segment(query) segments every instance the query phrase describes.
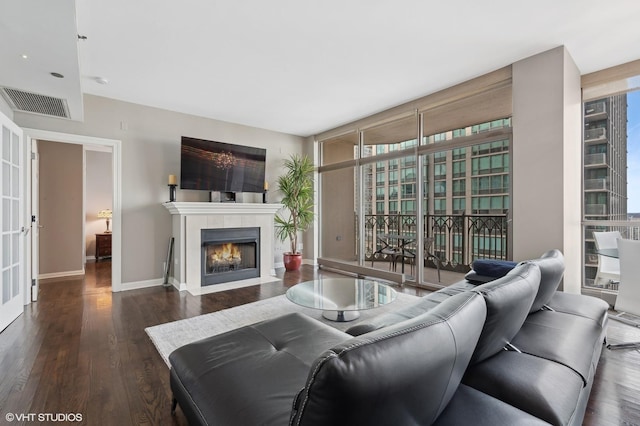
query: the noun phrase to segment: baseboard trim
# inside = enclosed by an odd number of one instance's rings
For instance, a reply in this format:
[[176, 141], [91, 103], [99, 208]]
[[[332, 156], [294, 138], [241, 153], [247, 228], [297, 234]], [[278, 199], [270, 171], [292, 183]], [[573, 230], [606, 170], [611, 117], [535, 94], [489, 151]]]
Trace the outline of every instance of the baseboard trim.
[[146, 288], [158, 286], [163, 286], [163, 279], [161, 278], [156, 279], [141, 281], [122, 283], [121, 287], [121, 291], [126, 291]]
[[83, 270], [70, 271], [66, 271], [53, 273], [38, 274], [38, 279], [43, 279], [60, 278], [64, 277], [81, 276], [85, 274], [84, 268]]
[[[314, 267], [318, 267], [320, 265], [319, 264], [316, 259], [302, 259], [302, 264], [314, 266]], [[282, 268], [284, 268], [284, 262], [276, 262], [275, 264], [274, 262], [274, 267], [272, 275], [275, 275], [275, 269]]]

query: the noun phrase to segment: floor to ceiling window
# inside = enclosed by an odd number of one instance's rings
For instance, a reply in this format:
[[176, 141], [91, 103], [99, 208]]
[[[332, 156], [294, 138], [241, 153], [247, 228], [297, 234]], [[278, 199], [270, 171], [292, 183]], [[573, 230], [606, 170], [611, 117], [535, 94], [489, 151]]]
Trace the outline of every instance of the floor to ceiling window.
[[[423, 200], [425, 219], [425, 238], [430, 238], [430, 250], [446, 268], [459, 271], [467, 271], [474, 259], [510, 259], [508, 218], [510, 206], [510, 177], [511, 173], [510, 158], [510, 119], [506, 118], [424, 137], [420, 150], [424, 167], [424, 185], [427, 189]], [[454, 149], [441, 150], [448, 145], [456, 145]]]
[[511, 155], [512, 73], [510, 66], [458, 85], [315, 136], [319, 149], [319, 263], [359, 274], [397, 278], [395, 274], [403, 274], [400, 278], [420, 284], [431, 283], [437, 286], [436, 274], [429, 274], [431, 267], [465, 272], [475, 258], [510, 258], [508, 220], [511, 198]]
[[359, 131], [321, 140], [320, 180], [321, 184], [321, 257], [386, 271], [404, 272], [408, 281], [418, 282], [424, 279], [418, 269], [438, 267], [465, 273], [475, 258], [508, 259], [509, 255], [508, 215], [510, 203], [510, 160], [511, 120], [507, 118], [418, 138], [420, 116], [412, 115]]
[[624, 90], [620, 90], [620, 84], [611, 84], [607, 86], [613, 93], [606, 93], [607, 89], [587, 91], [583, 105], [584, 128], [583, 137], [583, 188], [584, 276], [583, 287], [589, 290], [596, 290], [613, 295], [617, 290], [620, 272], [604, 271], [610, 262], [597, 254], [598, 245], [597, 238], [603, 232], [618, 232], [621, 238], [640, 240], [640, 89], [640, 78], [625, 79]]

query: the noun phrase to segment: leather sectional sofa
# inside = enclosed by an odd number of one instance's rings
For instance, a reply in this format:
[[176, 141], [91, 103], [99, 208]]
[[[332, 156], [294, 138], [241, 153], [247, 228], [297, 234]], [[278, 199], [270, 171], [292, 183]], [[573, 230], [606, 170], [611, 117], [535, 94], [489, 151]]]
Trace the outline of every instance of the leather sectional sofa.
[[558, 250], [551, 250], [538, 259], [520, 263], [502, 278], [479, 285], [463, 281], [422, 298], [410, 307], [355, 325], [345, 333], [303, 315], [291, 314], [208, 338], [179, 348], [170, 355], [170, 382], [174, 397], [191, 424], [240, 425], [430, 425], [502, 425], [525, 424], [580, 425], [582, 421], [605, 336], [608, 305], [599, 299], [556, 291], [564, 271], [563, 256]]

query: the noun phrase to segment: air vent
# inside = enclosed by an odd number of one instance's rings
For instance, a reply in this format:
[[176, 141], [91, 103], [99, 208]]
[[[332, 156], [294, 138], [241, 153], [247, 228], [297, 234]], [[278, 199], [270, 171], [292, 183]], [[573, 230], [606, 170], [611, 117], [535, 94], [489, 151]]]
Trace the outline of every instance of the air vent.
[[2, 93], [14, 110], [33, 113], [62, 118], [70, 118], [66, 100], [29, 92], [8, 88], [2, 88]]

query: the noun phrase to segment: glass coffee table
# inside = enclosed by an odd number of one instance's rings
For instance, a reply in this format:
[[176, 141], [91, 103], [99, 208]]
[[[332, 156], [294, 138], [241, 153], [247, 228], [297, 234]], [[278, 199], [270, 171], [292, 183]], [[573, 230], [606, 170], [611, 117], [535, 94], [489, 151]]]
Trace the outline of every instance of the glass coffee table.
[[340, 322], [356, 320], [360, 315], [359, 311], [376, 308], [394, 301], [398, 293], [390, 286], [374, 280], [357, 278], [320, 278], [315, 280], [300, 283], [290, 288], [286, 293], [287, 298], [294, 303], [309, 308], [323, 310], [323, 317], [329, 320]]

